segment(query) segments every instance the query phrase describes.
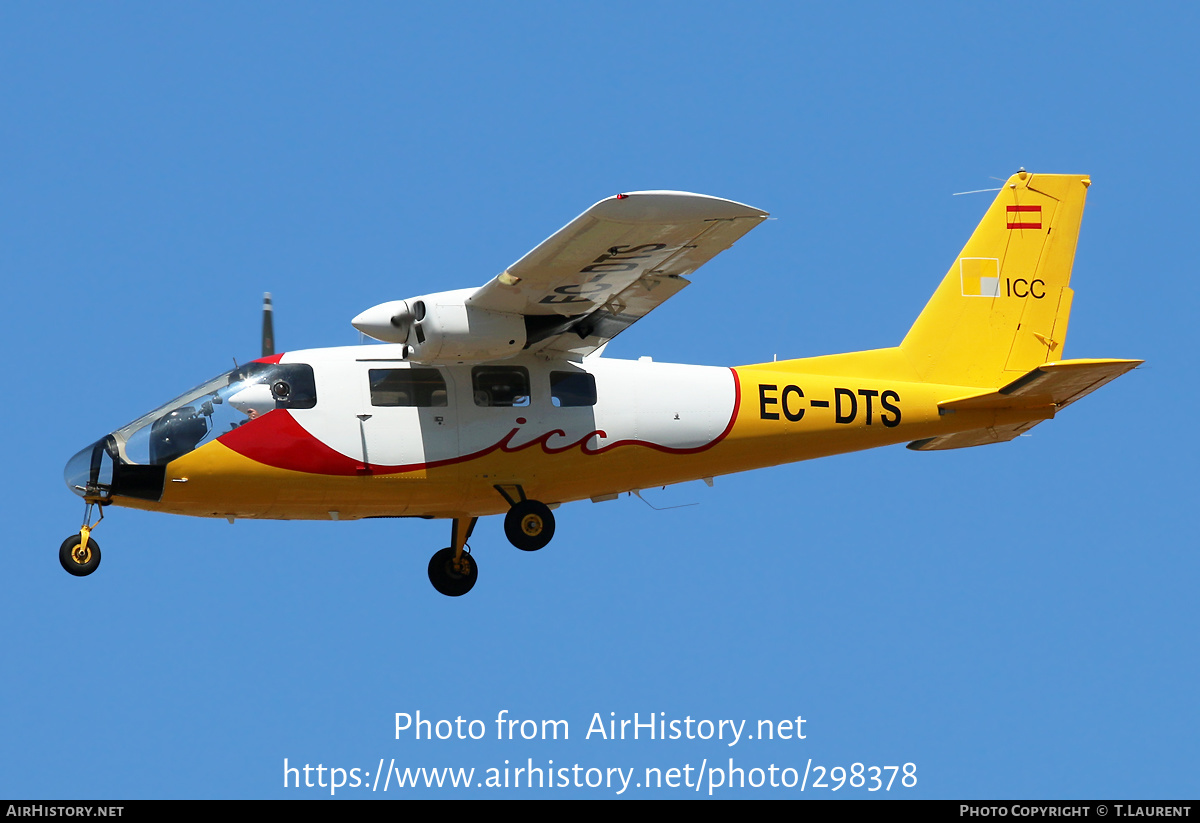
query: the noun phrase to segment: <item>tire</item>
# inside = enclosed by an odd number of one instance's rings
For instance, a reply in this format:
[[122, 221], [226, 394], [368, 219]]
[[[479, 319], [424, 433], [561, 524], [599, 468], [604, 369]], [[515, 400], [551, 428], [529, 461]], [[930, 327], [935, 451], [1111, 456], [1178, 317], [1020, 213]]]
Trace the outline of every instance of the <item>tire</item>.
[[477, 565], [472, 556], [464, 552], [463, 556], [468, 563], [468, 574], [462, 574], [456, 571], [453, 564], [455, 552], [452, 546], [436, 552], [432, 557], [428, 566], [428, 575], [431, 583], [438, 592], [446, 596], [453, 597], [462, 596], [472, 589], [477, 579]]
[[553, 537], [555, 529], [554, 517], [550, 509], [544, 504], [535, 500], [524, 500], [514, 505], [506, 515], [504, 526], [506, 536], [515, 547], [524, 551], [536, 551], [547, 545]]
[[60, 563], [67, 572], [75, 576], [86, 576], [94, 572], [100, 563], [101, 556], [99, 547], [95, 540], [89, 537], [86, 548], [81, 547], [80, 535], [77, 533], [64, 540], [60, 548]]

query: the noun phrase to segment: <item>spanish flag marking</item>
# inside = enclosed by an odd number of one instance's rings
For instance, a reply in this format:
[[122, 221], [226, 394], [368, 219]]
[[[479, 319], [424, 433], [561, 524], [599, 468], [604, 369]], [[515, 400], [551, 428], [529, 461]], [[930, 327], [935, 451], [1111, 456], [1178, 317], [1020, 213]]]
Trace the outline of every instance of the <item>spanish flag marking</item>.
[[1010, 205], [1006, 207], [1007, 213], [1007, 229], [1038, 229], [1042, 227], [1040, 205]]

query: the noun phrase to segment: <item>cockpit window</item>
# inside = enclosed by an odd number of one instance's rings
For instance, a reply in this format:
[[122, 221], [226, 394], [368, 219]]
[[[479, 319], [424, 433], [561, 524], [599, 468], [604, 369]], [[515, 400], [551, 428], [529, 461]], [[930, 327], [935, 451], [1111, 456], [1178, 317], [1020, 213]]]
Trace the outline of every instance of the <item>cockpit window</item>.
[[317, 399], [314, 373], [310, 365], [252, 362], [211, 380], [113, 433], [116, 448], [125, 462], [144, 465], [163, 465], [274, 409], [309, 409], [315, 407]]
[[252, 362], [230, 373], [228, 379], [230, 385], [238, 382], [261, 383], [269, 386], [271, 397], [275, 404], [273, 408], [308, 409], [316, 406], [316, 391], [315, 380], [312, 368], [306, 364], [271, 364]]

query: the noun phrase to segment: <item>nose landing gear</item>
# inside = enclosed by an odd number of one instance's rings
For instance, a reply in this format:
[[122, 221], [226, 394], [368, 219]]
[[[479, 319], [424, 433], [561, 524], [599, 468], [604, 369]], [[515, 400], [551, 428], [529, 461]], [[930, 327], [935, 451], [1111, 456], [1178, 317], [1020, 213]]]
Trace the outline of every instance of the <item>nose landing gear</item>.
[[100, 502], [100, 518], [93, 524], [89, 525], [90, 517], [95, 502], [88, 501], [84, 519], [79, 532], [68, 537], [61, 544], [59, 554], [60, 563], [67, 572], [75, 576], [88, 576], [100, 565], [101, 555], [99, 545], [90, 535], [104, 518], [104, 503]]

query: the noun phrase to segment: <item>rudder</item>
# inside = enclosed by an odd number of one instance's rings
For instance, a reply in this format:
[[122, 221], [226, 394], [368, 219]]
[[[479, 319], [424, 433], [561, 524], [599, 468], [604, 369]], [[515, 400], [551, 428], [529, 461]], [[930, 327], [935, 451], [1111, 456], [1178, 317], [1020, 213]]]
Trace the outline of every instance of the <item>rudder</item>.
[[1082, 175], [1036, 175], [1021, 171], [1009, 178], [940, 285], [902, 342], [901, 349], [923, 381], [996, 388], [1044, 363], [1062, 358], [1073, 291], [1069, 284], [1089, 177]]

